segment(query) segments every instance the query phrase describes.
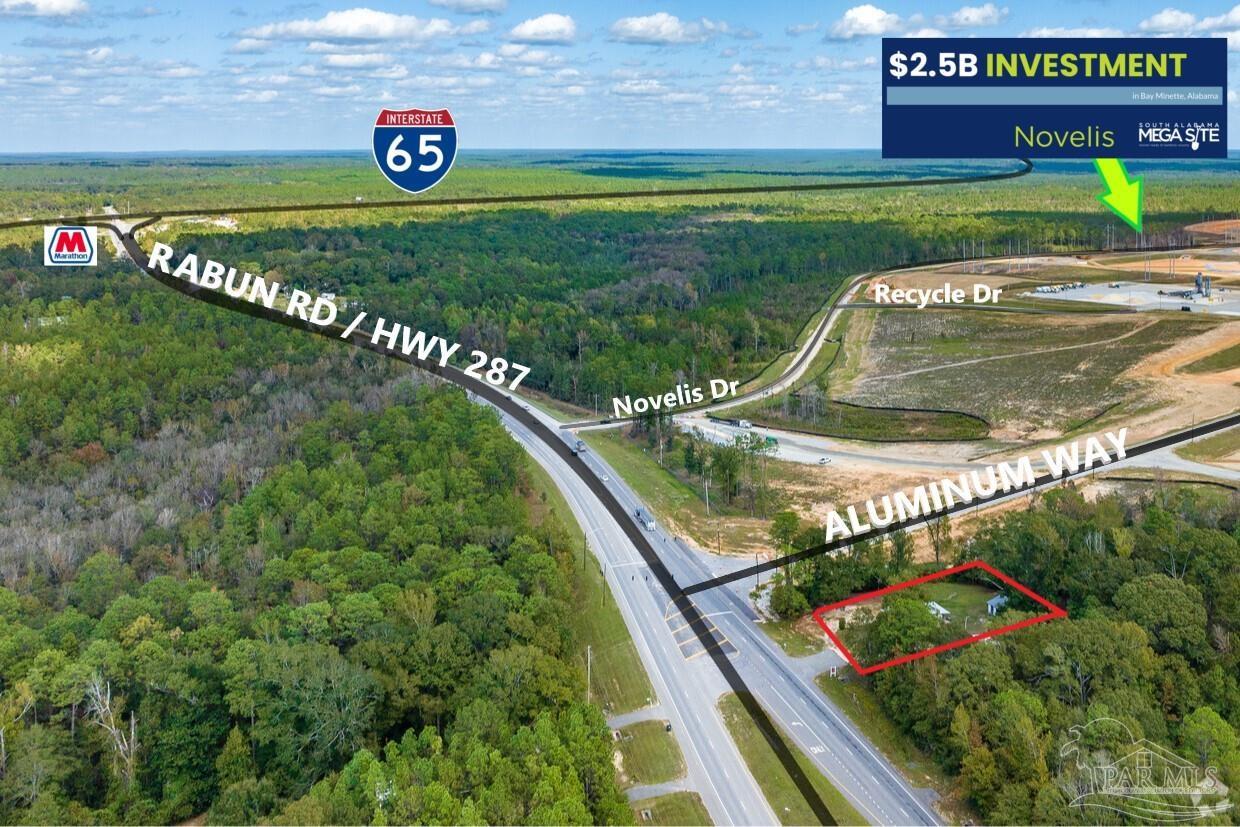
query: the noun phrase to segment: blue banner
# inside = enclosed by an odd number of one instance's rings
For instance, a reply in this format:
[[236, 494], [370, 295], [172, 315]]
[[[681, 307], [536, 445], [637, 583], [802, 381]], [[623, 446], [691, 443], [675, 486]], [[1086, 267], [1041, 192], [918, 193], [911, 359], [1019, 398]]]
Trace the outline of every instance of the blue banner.
[[884, 38], [883, 43], [883, 158], [970, 158], [1025, 157], [1226, 158], [1227, 42], [1225, 38], [1116, 38], [1096, 39], [956, 38], [946, 39]]

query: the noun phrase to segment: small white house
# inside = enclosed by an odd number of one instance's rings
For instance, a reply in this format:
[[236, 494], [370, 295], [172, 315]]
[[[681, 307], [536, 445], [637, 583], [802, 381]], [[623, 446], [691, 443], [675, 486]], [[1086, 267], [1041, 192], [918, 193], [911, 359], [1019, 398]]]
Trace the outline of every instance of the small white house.
[[991, 598], [987, 602], [987, 607], [988, 615], [992, 616], [997, 615], [999, 611], [1007, 605], [1008, 599], [1006, 595], [998, 594]]
[[933, 615], [942, 620], [947, 620], [950, 616], [950, 611], [936, 602], [930, 600], [927, 604]]

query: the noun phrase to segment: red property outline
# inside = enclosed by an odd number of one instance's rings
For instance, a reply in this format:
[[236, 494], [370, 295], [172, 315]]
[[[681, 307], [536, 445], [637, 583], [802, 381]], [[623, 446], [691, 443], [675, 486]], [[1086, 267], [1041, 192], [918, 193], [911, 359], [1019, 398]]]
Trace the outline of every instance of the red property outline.
[[[957, 566], [880, 589], [864, 593], [821, 607], [814, 611], [813, 617], [843, 654], [851, 666], [861, 675], [867, 675], [885, 668], [892, 667], [1013, 631], [1045, 621], [1067, 617], [1067, 612], [981, 560], [975, 560]], [[860, 664], [838, 636], [828, 626], [822, 617], [826, 612], [975, 568], [980, 568], [1048, 610], [1048, 614], [1039, 615], [920, 651], [898, 657], [867, 667]]]

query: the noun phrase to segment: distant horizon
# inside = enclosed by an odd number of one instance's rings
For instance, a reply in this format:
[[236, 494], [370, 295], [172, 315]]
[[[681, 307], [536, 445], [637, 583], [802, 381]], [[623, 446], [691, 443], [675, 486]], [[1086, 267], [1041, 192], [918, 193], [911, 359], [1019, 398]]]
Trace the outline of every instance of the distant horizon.
[[88, 152], [175, 152], [135, 148], [138, 144], [176, 146], [202, 152], [284, 150], [294, 143], [366, 149], [378, 110], [397, 107], [448, 108], [459, 128], [459, 146], [506, 150], [514, 144], [541, 148], [704, 145], [809, 149], [823, 141], [843, 150], [881, 145], [881, 41], [887, 37], [1116, 38], [1208, 37], [1228, 40], [1229, 113], [1240, 113], [1240, 6], [1230, 0], [1153, 0], [1133, 0], [1097, 19], [1097, 12], [1069, 0], [1046, 0], [1036, 6], [974, 0], [858, 0], [831, 6], [691, 0], [618, 8], [572, 0], [551, 4], [520, 0], [376, 0], [290, 5], [284, 0], [205, 4], [158, 0], [124, 14], [97, 0], [8, 0], [0, 3], [0, 101], [6, 116], [0, 151], [7, 153]]

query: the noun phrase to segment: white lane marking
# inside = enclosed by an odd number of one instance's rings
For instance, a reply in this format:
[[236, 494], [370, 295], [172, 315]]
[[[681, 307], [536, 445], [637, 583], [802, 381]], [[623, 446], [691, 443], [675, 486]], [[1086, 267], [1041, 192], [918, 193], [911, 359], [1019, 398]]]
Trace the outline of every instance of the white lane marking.
[[[812, 708], [822, 707], [848, 732], [854, 742], [873, 758], [913, 802], [921, 812], [934, 824], [938, 824], [940, 820], [927, 810], [902, 777], [896, 775], [888, 765], [886, 759], [876, 754], [870, 749], [864, 736], [857, 732], [851, 721], [843, 721], [828, 700], [826, 704], [811, 705]], [[822, 698], [820, 691], [810, 685], [800, 676], [780, 662], [777, 655], [771, 651], [775, 644], [767, 640], [761, 630], [754, 630], [750, 637], [758, 642], [759, 648], [767, 649], [766, 655], [772, 660], [776, 667], [789, 676], [794, 683], [799, 683], [812, 697]], [[772, 691], [778, 692], [772, 684]]]
[[[647, 668], [647, 673], [652, 675], [652, 679], [663, 685], [672, 715], [676, 717], [679, 724], [688, 734], [688, 729], [684, 725], [684, 719], [676, 702], [678, 699], [653, 653], [650, 642], [647, 638], [647, 630], [637, 622], [635, 613], [630, 603], [633, 598], [618, 584], [617, 591], [626, 599], [616, 601], [625, 614], [631, 635], [634, 628], [639, 632], [636, 636], [647, 656], [645, 662], [653, 666]], [[698, 765], [717, 801], [727, 823], [735, 824], [734, 815], [724, 804], [724, 799], [715, 783], [714, 775], [708, 770], [695, 741], [691, 735], [687, 734], [686, 740]], [[567, 490], [561, 488], [579, 524], [594, 524], [586, 515], [591, 513], [582, 501], [582, 495], [575, 485], [569, 485]], [[524, 444], [529, 453], [542, 455], [542, 451], [533, 451], [531, 446], [544, 447], [539, 441], [524, 439], [514, 433], [514, 437]], [[535, 456], [535, 460], [543, 464], [554, 480], [558, 482], [558, 474], [543, 460], [543, 456]], [[601, 535], [607, 529], [619, 529], [613, 519], [596, 528]], [[703, 728], [696, 706], [690, 706], [691, 710], [699, 727]], [[756, 791], [758, 800], [770, 807], [759, 787]], [[628, 548], [636, 552], [624, 536], [624, 541], [619, 544], [622, 549]], [[753, 821], [760, 824], [768, 816], [764, 816]], [[600, 548], [606, 558], [609, 549]], [[718, 755], [712, 743], [711, 750], [713, 754]], [[726, 762], [720, 761], [721, 768], [726, 767]], [[742, 799], [742, 809], [748, 809]], [[756, 781], [749, 777], [756, 789]], [[614, 545], [614, 538], [608, 537]], [[722, 770], [726, 776], [726, 768]]]

